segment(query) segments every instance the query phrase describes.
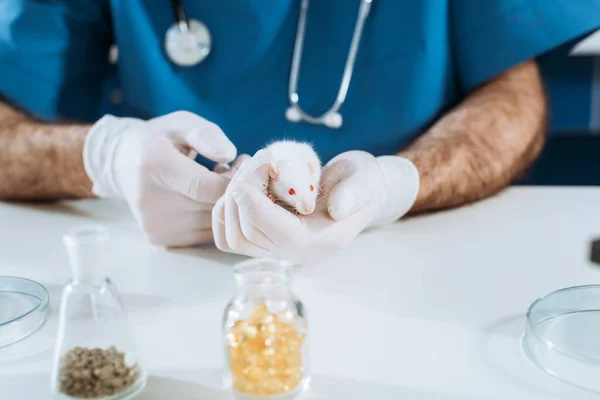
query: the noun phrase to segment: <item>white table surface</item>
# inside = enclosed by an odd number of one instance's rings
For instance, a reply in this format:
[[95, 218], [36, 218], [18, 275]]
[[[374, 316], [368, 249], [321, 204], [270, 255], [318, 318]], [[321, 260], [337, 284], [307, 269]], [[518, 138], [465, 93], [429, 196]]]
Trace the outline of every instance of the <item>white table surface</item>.
[[[512, 188], [489, 200], [457, 210], [408, 219], [383, 229], [362, 234], [349, 248], [297, 271], [293, 288], [306, 305], [311, 329], [311, 362], [314, 382], [306, 399], [417, 399], [421, 400], [496, 399], [593, 399], [598, 398], [543, 375], [523, 356], [520, 343], [527, 306], [539, 296], [561, 287], [598, 282], [600, 269], [587, 260], [590, 240], [600, 235], [600, 188]], [[123, 204], [97, 200], [44, 205], [0, 204], [0, 274], [23, 276], [37, 280], [49, 289], [53, 310], [48, 322], [37, 334], [0, 351], [0, 399], [51, 399], [48, 390], [52, 351], [56, 330], [61, 287], [70, 277], [61, 235], [72, 226], [98, 221], [108, 226], [112, 233], [107, 255], [109, 276], [116, 282], [130, 315], [150, 377], [147, 387], [138, 399], [229, 399], [231, 394], [219, 388], [222, 363], [221, 314], [235, 287], [229, 266], [242, 258], [224, 254], [210, 247], [171, 251], [146, 245]]]

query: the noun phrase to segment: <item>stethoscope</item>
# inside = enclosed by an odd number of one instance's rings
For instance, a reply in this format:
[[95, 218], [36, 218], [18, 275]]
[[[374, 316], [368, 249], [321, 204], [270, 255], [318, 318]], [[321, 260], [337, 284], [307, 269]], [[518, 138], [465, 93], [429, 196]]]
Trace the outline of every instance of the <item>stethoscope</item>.
[[[286, 119], [291, 122], [305, 122], [317, 125], [323, 125], [329, 128], [336, 129], [342, 127], [343, 119], [339, 111], [345, 101], [353, 71], [365, 22], [369, 14], [372, 0], [361, 0], [352, 38], [344, 69], [342, 78], [335, 101], [327, 111], [319, 116], [313, 116], [303, 111], [299, 104], [298, 83], [305, 33], [306, 21], [309, 5], [309, 0], [302, 0], [295, 41], [289, 81], [288, 95], [290, 104], [285, 113]], [[167, 31], [165, 37], [165, 51], [169, 59], [178, 66], [189, 67], [200, 64], [210, 53], [212, 46], [212, 38], [206, 25], [199, 20], [186, 18], [182, 4], [182, 0], [170, 0], [176, 22]]]

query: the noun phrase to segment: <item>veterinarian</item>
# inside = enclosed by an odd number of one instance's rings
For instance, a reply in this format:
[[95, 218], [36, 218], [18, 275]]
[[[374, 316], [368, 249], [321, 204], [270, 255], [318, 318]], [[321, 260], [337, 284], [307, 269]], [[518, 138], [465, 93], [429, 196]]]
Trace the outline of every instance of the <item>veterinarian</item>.
[[[600, 0], [311, 0], [203, 0], [155, 1], [63, 0], [47, 1], [7, 0], [0, 5], [0, 199], [124, 198], [149, 242], [163, 246], [185, 246], [214, 240], [222, 250], [251, 255], [285, 254], [291, 257], [312, 250], [330, 251], [344, 247], [364, 229], [390, 223], [405, 215], [462, 205], [494, 194], [527, 170], [543, 147], [547, 109], [536, 58], [565, 42], [583, 37], [600, 26]], [[265, 178], [259, 155], [240, 164], [239, 154], [253, 154], [270, 141], [284, 137], [311, 142], [325, 165], [322, 177], [334, 183], [324, 212], [300, 218], [275, 208], [253, 183]], [[215, 164], [231, 163], [233, 170], [213, 169]]]

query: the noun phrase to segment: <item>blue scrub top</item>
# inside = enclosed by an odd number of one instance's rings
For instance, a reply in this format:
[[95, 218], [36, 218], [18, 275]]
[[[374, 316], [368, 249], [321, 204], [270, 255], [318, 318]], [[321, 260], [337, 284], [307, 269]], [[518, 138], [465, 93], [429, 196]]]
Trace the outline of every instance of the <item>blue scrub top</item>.
[[[284, 115], [288, 104], [288, 82], [300, 0], [182, 0], [187, 16], [204, 21], [212, 33], [213, 51], [203, 63], [191, 68], [176, 67], [164, 56], [163, 37], [174, 19], [169, 0], [63, 0], [45, 1], [5, 0], [0, 7], [0, 91], [7, 101], [45, 120], [74, 120], [93, 121], [106, 112], [148, 118], [179, 110], [189, 110], [219, 124], [241, 152], [252, 153], [271, 140], [285, 137], [312, 141], [325, 162], [342, 151], [361, 149], [377, 155], [396, 153], [426, 129], [444, 111], [456, 104], [470, 90], [517, 64], [540, 55], [561, 44], [600, 27], [600, 0], [374, 0], [365, 29], [347, 99], [341, 110], [345, 123], [340, 130], [287, 122]], [[359, 0], [312, 0], [309, 11], [299, 86], [300, 104], [307, 112], [318, 115], [329, 108], [337, 93], [358, 10]], [[109, 47], [114, 43], [119, 47], [119, 60], [116, 66], [108, 64]], [[116, 88], [122, 91], [121, 105], [110, 104], [110, 92]]]

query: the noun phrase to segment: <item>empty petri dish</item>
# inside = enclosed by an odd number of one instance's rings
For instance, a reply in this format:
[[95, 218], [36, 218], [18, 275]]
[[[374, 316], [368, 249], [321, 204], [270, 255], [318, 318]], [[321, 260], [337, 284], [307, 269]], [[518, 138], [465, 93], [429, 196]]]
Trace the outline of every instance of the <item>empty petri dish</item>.
[[535, 301], [528, 310], [526, 330], [523, 343], [525, 352], [535, 365], [547, 374], [579, 388], [596, 393], [600, 393], [600, 334], [600, 285], [589, 285], [566, 288], [553, 292]]
[[25, 338], [32, 334], [42, 327], [48, 318], [49, 310], [49, 296], [47, 290], [40, 284], [34, 281], [20, 277], [6, 276], [0, 276], [0, 348], [8, 346]]

